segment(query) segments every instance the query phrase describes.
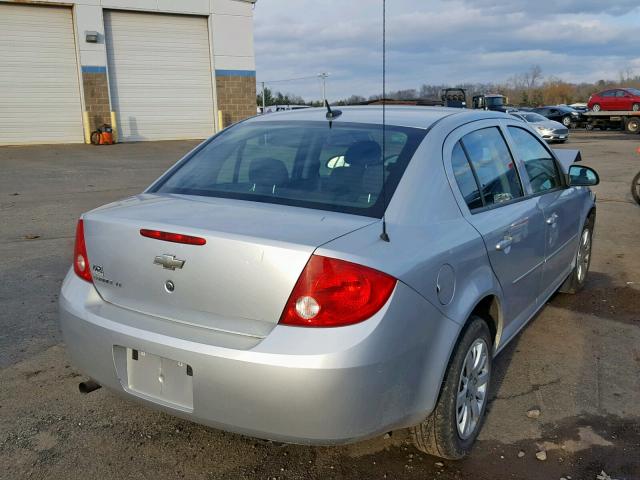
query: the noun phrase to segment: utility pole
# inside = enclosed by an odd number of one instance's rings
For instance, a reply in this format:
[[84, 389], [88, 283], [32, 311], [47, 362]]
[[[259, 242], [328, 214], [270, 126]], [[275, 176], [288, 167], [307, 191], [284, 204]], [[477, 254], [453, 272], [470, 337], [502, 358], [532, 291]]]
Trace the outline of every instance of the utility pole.
[[266, 109], [265, 87], [265, 81], [261, 82], [262, 88], [262, 105], [263, 111], [262, 109], [262, 114], [264, 114]]
[[323, 105], [324, 104], [326, 103], [326, 80], [329, 76], [329, 73], [324, 72], [319, 74], [318, 73], [318, 77], [322, 80], [322, 82]]

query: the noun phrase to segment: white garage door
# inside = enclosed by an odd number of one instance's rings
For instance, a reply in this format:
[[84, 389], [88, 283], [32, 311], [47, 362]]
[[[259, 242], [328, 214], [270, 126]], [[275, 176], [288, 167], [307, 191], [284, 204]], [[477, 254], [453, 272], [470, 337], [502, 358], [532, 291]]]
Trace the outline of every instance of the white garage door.
[[117, 112], [120, 138], [125, 141], [197, 138], [205, 138], [214, 132], [212, 77], [207, 19], [203, 17], [112, 11], [105, 11], [105, 28], [112, 107]]
[[79, 83], [71, 8], [16, 5], [0, 3], [0, 144], [51, 143], [83, 142], [83, 130]]

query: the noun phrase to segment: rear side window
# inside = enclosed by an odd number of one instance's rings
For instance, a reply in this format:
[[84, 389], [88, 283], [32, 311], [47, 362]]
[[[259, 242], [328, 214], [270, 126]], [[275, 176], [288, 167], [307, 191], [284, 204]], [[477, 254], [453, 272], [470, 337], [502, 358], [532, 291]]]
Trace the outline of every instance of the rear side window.
[[529, 132], [521, 128], [515, 127], [509, 127], [509, 131], [513, 140], [515, 148], [517, 154], [524, 163], [532, 187], [533, 193], [539, 193], [561, 187], [562, 185], [561, 178], [555, 161], [551, 155], [535, 136]]
[[150, 192], [218, 197], [297, 206], [350, 213], [380, 218], [385, 208], [416, 149], [426, 134], [424, 130], [404, 127], [386, 126], [384, 156], [383, 151], [383, 128], [379, 125], [335, 122], [330, 128], [329, 122], [263, 121], [242, 123], [230, 128], [212, 139], [169, 173]]
[[461, 142], [469, 158], [470, 163], [478, 180], [485, 206], [497, 205], [523, 196], [523, 191], [516, 166], [505, 141], [497, 127], [491, 127], [475, 131], [462, 138]]
[[462, 195], [467, 205], [471, 211], [484, 207], [482, 198], [473, 171], [465, 153], [460, 143], [456, 143], [452, 153], [452, 167], [455, 179]]

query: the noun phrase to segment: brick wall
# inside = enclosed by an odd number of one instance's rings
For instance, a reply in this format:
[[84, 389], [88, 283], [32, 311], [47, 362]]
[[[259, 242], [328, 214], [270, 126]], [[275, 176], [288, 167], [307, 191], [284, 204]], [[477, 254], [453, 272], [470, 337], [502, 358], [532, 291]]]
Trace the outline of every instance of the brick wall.
[[106, 72], [82, 72], [85, 108], [89, 116], [90, 131], [94, 131], [100, 126], [104, 124], [110, 124], [111, 122], [108, 85]]
[[256, 89], [255, 76], [250, 74], [216, 74], [218, 109], [222, 111], [224, 126], [226, 127], [245, 118], [256, 115]]

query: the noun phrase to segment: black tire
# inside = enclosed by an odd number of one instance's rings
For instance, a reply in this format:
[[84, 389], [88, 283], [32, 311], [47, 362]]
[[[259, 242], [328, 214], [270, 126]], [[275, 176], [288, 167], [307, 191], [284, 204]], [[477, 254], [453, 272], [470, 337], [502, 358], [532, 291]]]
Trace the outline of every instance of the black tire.
[[563, 117], [561, 122], [565, 127], [570, 128], [571, 126], [571, 118], [570, 116], [567, 116]]
[[640, 104], [636, 103], [635, 102], [632, 106], [632, 111], [640, 111]]
[[640, 133], [640, 117], [631, 117], [626, 120], [625, 125], [625, 131], [628, 133], [632, 134], [636, 134]]
[[[493, 344], [489, 328], [486, 322], [478, 316], [472, 316], [470, 322], [461, 336], [449, 362], [436, 406], [432, 413], [420, 424], [409, 429], [413, 443], [418, 450], [431, 455], [452, 460], [460, 459], [468, 455], [483, 424], [491, 383]], [[477, 422], [469, 435], [464, 440], [460, 435], [457, 420], [457, 398], [466, 357], [472, 347], [479, 341], [485, 343], [488, 353], [485, 364], [488, 372], [484, 401]]]
[[[571, 273], [560, 287], [559, 291], [562, 293], [575, 294], [584, 288], [588, 275], [592, 253], [593, 241], [593, 234], [595, 223], [595, 215], [591, 214], [588, 218], [583, 228], [580, 236], [580, 240], [576, 254], [575, 264]], [[578, 265], [581, 260], [581, 250], [583, 243], [585, 232], [588, 232], [589, 238], [588, 259], [587, 257], [586, 262], [582, 264], [582, 268], [584, 268], [584, 273], [582, 275]]]
[[601, 111], [601, 105], [599, 104], [594, 104], [592, 108], [592, 111], [597, 112]]
[[632, 182], [631, 189], [631, 191], [632, 195], [635, 201], [640, 205], [640, 172], [637, 173]]
[[586, 130], [589, 131], [595, 130], [594, 129], [594, 125], [590, 123], [587, 123], [585, 127]]
[[93, 145], [99, 145], [100, 143], [100, 132], [96, 131], [93, 131], [90, 136], [90, 140]]

